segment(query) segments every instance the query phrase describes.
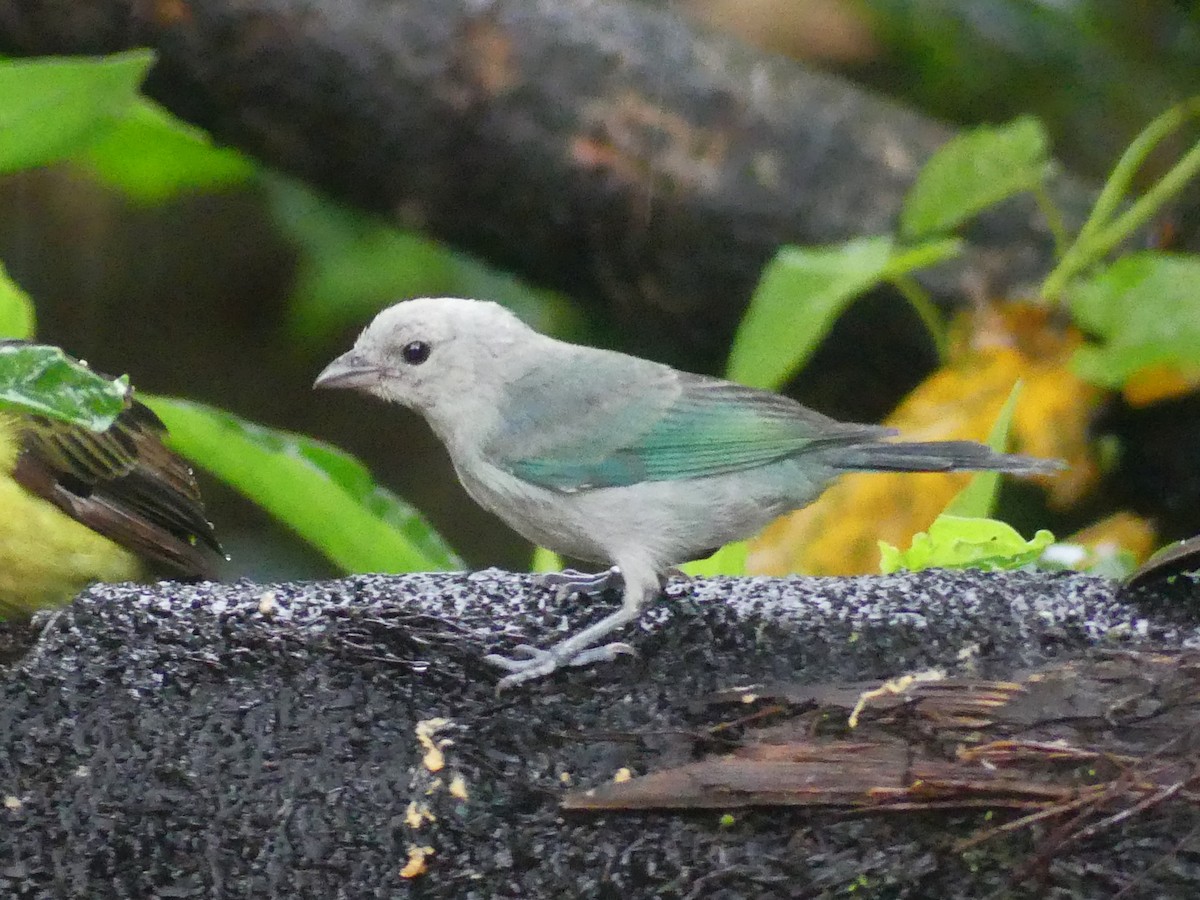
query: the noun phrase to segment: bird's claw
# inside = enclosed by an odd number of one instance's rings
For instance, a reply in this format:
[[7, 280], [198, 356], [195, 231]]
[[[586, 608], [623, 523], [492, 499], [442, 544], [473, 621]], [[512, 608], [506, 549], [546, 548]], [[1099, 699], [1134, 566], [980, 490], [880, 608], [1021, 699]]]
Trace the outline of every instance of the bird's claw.
[[598, 573], [587, 573], [568, 568], [560, 572], [544, 573], [537, 576], [538, 583], [555, 591], [559, 599], [565, 599], [574, 594], [596, 595], [608, 590], [619, 590], [623, 588], [624, 580], [619, 569], [615, 567]]
[[488, 654], [483, 658], [485, 662], [511, 672], [520, 672], [535, 664], [552, 656], [551, 652], [526, 644], [521, 644], [512, 649], [515, 657], [524, 657], [522, 658], [511, 658], [496, 654]]
[[621, 655], [638, 656], [637, 651], [630, 644], [623, 642], [612, 642], [608, 644], [583, 650], [569, 658], [565, 663], [572, 667], [580, 667], [592, 665], [599, 662], [611, 662]]
[[619, 655], [636, 655], [636, 650], [629, 644], [622, 642], [614, 642], [606, 645], [584, 649], [574, 653], [564, 654], [553, 649], [545, 650], [524, 643], [514, 648], [512, 658], [490, 653], [482, 659], [487, 663], [510, 672], [497, 683], [497, 693], [519, 684], [546, 676], [563, 666], [577, 667], [615, 660]]
[[500, 679], [496, 687], [497, 695], [508, 688], [549, 675], [559, 667], [560, 661], [552, 651], [541, 650], [524, 644], [516, 648], [516, 652], [527, 655], [524, 659], [509, 658], [496, 654], [490, 654], [484, 657], [484, 661], [510, 673]]

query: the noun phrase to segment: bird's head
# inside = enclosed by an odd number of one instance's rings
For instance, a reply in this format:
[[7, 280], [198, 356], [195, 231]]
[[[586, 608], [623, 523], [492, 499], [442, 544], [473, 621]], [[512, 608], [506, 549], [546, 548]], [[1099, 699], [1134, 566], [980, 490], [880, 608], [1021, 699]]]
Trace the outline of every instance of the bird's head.
[[460, 408], [471, 406], [471, 399], [484, 394], [516, 364], [515, 344], [536, 334], [505, 308], [492, 302], [455, 298], [421, 298], [400, 302], [379, 313], [358, 338], [353, 348], [330, 363], [317, 377], [314, 388], [353, 388], [431, 415], [450, 403]]

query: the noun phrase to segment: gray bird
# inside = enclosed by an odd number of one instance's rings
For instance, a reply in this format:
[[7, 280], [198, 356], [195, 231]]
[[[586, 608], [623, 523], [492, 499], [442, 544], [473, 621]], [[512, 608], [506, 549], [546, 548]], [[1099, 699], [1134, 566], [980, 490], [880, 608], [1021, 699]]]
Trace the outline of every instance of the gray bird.
[[326, 366], [313, 387], [358, 389], [420, 412], [447, 448], [459, 479], [472, 498], [531, 541], [566, 555], [616, 566], [600, 576], [565, 574], [546, 579], [568, 591], [596, 592], [618, 577], [624, 584], [622, 608], [545, 650], [522, 645], [517, 659], [491, 654], [485, 659], [508, 672], [500, 688], [548, 675], [561, 665], [585, 665], [633, 651], [626, 643], [598, 644], [617, 629], [636, 619], [645, 605], [659, 594], [673, 566], [705, 556], [728, 542], [751, 536], [776, 517], [811, 503], [836, 476], [849, 471], [940, 472], [987, 469], [1026, 475], [1054, 471], [1058, 463], [1022, 456], [998, 454], [982, 444], [965, 441], [889, 443], [893, 428], [837, 422], [785, 397], [608, 350], [571, 344], [537, 333], [496, 303], [454, 298], [420, 298], [396, 304], [380, 313], [358, 338], [353, 348]]

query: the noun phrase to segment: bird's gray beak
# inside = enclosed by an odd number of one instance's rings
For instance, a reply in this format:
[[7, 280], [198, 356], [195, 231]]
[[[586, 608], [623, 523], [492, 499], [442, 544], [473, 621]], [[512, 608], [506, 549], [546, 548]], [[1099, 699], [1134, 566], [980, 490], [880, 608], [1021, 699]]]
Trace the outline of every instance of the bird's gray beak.
[[314, 382], [313, 388], [368, 389], [379, 384], [384, 374], [380, 367], [367, 361], [362, 355], [352, 350], [334, 359], [318, 376]]

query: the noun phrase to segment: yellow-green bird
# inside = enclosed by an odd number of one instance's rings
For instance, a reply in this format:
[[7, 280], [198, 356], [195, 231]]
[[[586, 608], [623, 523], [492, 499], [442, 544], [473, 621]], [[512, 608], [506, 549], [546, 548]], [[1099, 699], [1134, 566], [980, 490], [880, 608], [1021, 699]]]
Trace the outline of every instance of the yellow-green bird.
[[223, 554], [207, 518], [193, 472], [187, 463], [164, 445], [165, 426], [147, 406], [131, 398], [126, 408], [106, 431], [100, 432], [42, 416], [0, 411], [0, 618], [22, 618], [39, 608], [66, 603], [91, 582], [139, 580], [162, 577], [190, 580], [214, 578]]

